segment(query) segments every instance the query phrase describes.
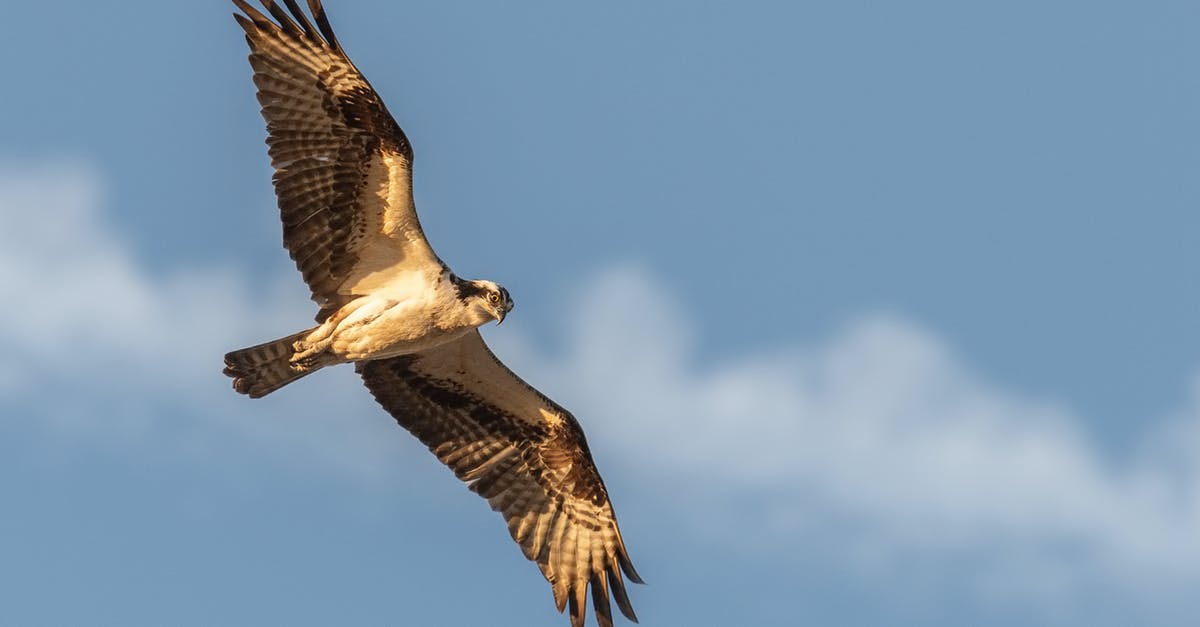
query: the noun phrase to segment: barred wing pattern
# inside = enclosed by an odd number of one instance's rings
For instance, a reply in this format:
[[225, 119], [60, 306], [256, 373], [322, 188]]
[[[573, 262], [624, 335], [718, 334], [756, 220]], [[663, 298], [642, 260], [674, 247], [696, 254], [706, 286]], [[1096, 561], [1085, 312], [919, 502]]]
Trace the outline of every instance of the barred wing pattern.
[[551, 585], [559, 612], [568, 604], [573, 627], [584, 625], [587, 590], [590, 584], [595, 614], [601, 627], [612, 627], [609, 590], [625, 617], [637, 621], [625, 589], [622, 572], [633, 582], [642, 583], [627, 555], [605, 487], [595, 466], [581, 428], [571, 414], [520, 379], [493, 355], [476, 330], [459, 340], [418, 354], [361, 363], [356, 366], [373, 397], [405, 428], [415, 435], [444, 463], [505, 518], [509, 530], [527, 558], [535, 562]]
[[340, 47], [319, 0], [308, 1], [316, 29], [293, 0], [284, 0], [292, 16], [270, 0], [262, 2], [275, 21], [240, 0], [233, 1], [245, 15], [235, 14], [252, 52], [249, 57], [268, 134], [268, 143], [283, 226], [283, 241], [321, 309], [320, 322], [353, 296], [364, 294], [387, 282], [401, 268], [442, 265], [423, 235], [412, 198], [411, 166], [413, 155], [410, 143], [377, 94]]

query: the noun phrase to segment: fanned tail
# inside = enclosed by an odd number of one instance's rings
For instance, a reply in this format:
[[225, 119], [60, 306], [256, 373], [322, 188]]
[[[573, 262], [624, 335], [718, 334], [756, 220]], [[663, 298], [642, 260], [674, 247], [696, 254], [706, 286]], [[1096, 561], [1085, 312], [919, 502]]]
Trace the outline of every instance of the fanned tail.
[[272, 341], [227, 353], [224, 358], [225, 365], [224, 374], [234, 379], [233, 387], [237, 392], [248, 395], [252, 398], [260, 398], [280, 388], [321, 368], [324, 364], [317, 364], [311, 367], [294, 366], [290, 361], [295, 353], [294, 345], [312, 332], [315, 328]]

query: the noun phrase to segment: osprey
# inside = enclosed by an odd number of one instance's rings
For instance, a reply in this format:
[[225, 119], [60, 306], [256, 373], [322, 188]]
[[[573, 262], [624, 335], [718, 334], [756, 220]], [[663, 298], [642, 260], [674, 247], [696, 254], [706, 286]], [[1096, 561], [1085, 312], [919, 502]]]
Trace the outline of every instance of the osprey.
[[268, 0], [262, 2], [274, 21], [241, 0], [232, 0], [243, 13], [234, 15], [245, 32], [263, 116], [283, 229], [283, 241], [319, 307], [316, 326], [280, 339], [226, 354], [225, 371], [237, 392], [258, 398], [326, 366], [352, 361], [371, 394], [395, 419], [505, 518], [511, 536], [550, 583], [559, 612], [569, 605], [572, 626], [583, 626], [589, 586], [598, 624], [611, 627], [610, 591], [622, 613], [636, 623], [622, 577], [642, 583], [627, 555], [607, 492], [593, 461], [580, 425], [569, 412], [520, 379], [492, 354], [477, 329], [490, 321], [502, 322], [514, 305], [506, 289], [491, 281], [459, 279], [436, 255], [421, 230], [412, 195], [410, 143], [375, 91], [342, 50], [319, 0], [308, 1], [316, 27], [293, 0], [284, 0], [287, 11]]

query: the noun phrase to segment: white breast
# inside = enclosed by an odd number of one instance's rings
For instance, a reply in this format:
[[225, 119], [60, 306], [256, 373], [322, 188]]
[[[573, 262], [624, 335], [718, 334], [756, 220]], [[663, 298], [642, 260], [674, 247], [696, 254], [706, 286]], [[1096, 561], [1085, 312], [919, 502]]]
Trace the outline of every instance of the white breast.
[[470, 328], [459, 329], [457, 325], [447, 323], [461, 305], [453, 286], [439, 275], [417, 271], [398, 274], [367, 296], [361, 297], [353, 303], [354, 311], [341, 320], [333, 331], [331, 349], [343, 359], [354, 361], [368, 359], [375, 359], [416, 352], [453, 340]]

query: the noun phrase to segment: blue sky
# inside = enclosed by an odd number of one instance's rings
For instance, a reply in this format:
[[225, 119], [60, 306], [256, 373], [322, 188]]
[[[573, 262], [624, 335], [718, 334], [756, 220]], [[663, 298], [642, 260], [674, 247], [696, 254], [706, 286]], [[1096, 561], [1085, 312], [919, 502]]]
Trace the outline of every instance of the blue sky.
[[[342, 42], [385, 99], [416, 146], [416, 199], [432, 243], [460, 274], [500, 280], [519, 303], [508, 323], [485, 333], [504, 359], [580, 417], [612, 493], [632, 557], [650, 584], [631, 591], [644, 625], [1184, 625], [1200, 611], [1193, 593], [1200, 581], [1200, 253], [1199, 8], [1186, 2], [833, 3], [685, 2], [331, 2], [327, 9]], [[307, 325], [312, 306], [282, 247], [245, 48], [226, 3], [23, 3], [6, 9], [7, 93], [0, 103], [0, 288], [12, 301], [0, 327], [0, 560], [1, 624], [196, 625], [563, 625], [544, 582], [510, 542], [500, 520], [375, 406], [347, 367], [323, 373], [259, 403], [233, 395], [218, 366], [223, 352]]]

